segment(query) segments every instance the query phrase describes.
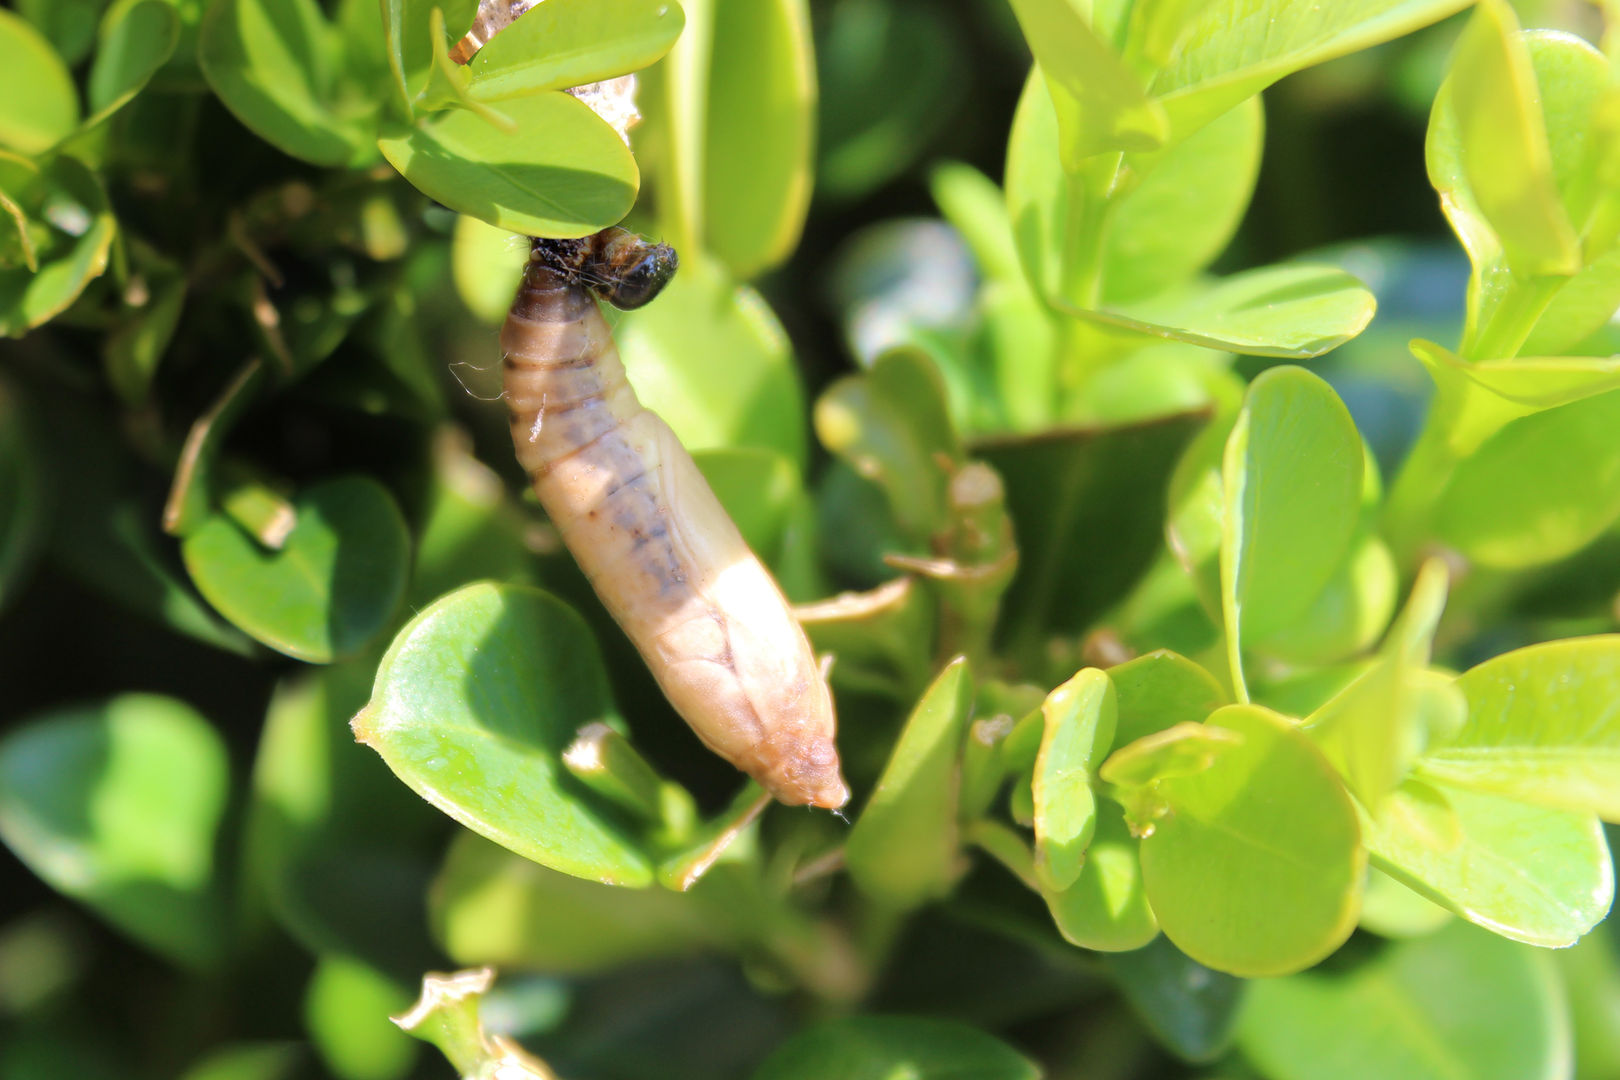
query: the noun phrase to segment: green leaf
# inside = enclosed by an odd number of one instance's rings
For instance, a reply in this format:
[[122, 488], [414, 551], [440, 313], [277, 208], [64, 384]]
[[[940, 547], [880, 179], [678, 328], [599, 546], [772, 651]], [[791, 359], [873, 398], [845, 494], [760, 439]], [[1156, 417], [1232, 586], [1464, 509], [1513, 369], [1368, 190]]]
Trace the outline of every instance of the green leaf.
[[180, 1080], [293, 1080], [299, 1068], [304, 1065], [303, 1050], [296, 1042], [234, 1042], [207, 1053], [180, 1076]]
[[830, 680], [835, 689], [882, 695], [904, 703], [913, 703], [929, 681], [934, 629], [934, 608], [929, 594], [913, 577], [905, 576], [863, 593], [846, 593], [815, 603], [796, 606], [794, 613], [818, 654], [834, 657]]
[[250, 360], [233, 376], [206, 410], [192, 423], [181, 451], [164, 509], [163, 522], [165, 532], [182, 537], [195, 532], [209, 518], [222, 483], [215, 478], [222, 444], [243, 413], [257, 400], [269, 381], [269, 373], [260, 359]]
[[[1450, 151], [1462, 175], [1454, 178], [1431, 151], [1431, 174], [1444, 199], [1453, 191], [1456, 178], [1466, 182], [1469, 200], [1502, 244], [1510, 265], [1523, 275], [1574, 274], [1581, 266], [1579, 239], [1558, 196], [1535, 73], [1511, 7], [1503, 0], [1482, 0], [1459, 40], [1448, 79], [1436, 104], [1436, 115], [1449, 112], [1457, 143]], [[1447, 128], [1437, 124], [1430, 137], [1443, 140]]]
[[1003, 631], [1018, 649], [1044, 650], [1048, 633], [1078, 633], [1126, 594], [1133, 582], [1148, 569], [1159, 546], [1165, 519], [1164, 486], [1183, 447], [1206, 418], [1202, 413], [1186, 413], [1154, 421], [1112, 427], [1055, 429], [1036, 436], [982, 440], [970, 446], [971, 454], [994, 467], [1005, 483], [1009, 516], [1017, 523], [1020, 565], [1004, 602]]
[[1409, 1080], [1547, 1080], [1570, 1075], [1567, 1009], [1548, 959], [1459, 923], [1430, 936], [1393, 946], [1354, 970], [1257, 982], [1251, 986], [1240, 1026], [1240, 1047], [1263, 1075], [1281, 1080], [1356, 1080], [1377, 1075]]
[[989, 280], [999, 282], [1022, 282], [1016, 240], [1013, 235], [1003, 192], [992, 180], [973, 166], [958, 162], [946, 162], [934, 167], [929, 176], [930, 193], [944, 218], [962, 237], [972, 251], [981, 274]]
[[117, 227], [99, 178], [75, 157], [58, 154], [39, 166], [0, 152], [0, 196], [8, 198], [25, 217], [37, 258], [38, 272], [33, 272], [25, 265], [0, 265], [0, 334], [16, 337], [56, 317], [78, 298], [89, 282], [104, 273]]
[[1118, 713], [1113, 688], [1106, 674], [1096, 668], [1086, 668], [1051, 692], [1042, 705], [1043, 733], [1033, 776], [1034, 816], [1036, 871], [1044, 887], [1055, 892], [1069, 888], [1080, 875], [1096, 823], [1096, 800], [1092, 790], [1092, 776], [1113, 742]]
[[646, 140], [638, 140], [638, 150], [648, 155], [658, 179], [660, 232], [682, 252], [712, 251], [738, 279], [750, 278], [784, 259], [797, 243], [809, 205], [814, 131], [815, 76], [807, 0], [693, 0], [687, 4], [687, 25], [679, 43], [645, 80]]
[[354, 654], [386, 627], [403, 593], [409, 565], [409, 538], [405, 521], [389, 492], [369, 477], [350, 476], [317, 484], [300, 493], [295, 502], [297, 522], [280, 551], [265, 550], [226, 515], [214, 515], [183, 541], [181, 555], [202, 596], [237, 626], [273, 649], [310, 662], [323, 663]]
[[397, 776], [419, 794], [470, 829], [552, 869], [609, 884], [643, 887], [653, 882], [652, 862], [609, 802], [582, 793], [559, 761], [581, 726], [614, 716], [606, 676], [593, 636], [577, 614], [547, 594], [531, 589], [477, 583], [448, 595], [425, 610], [399, 633], [380, 666], [372, 700], [354, 720], [355, 737], [379, 752]]
[[0, 78], [0, 145], [31, 155], [43, 153], [73, 131], [79, 123], [79, 101], [71, 75], [50, 42], [22, 17], [0, 9], [0, 53], [8, 59]]
[[0, 738], [0, 838], [35, 874], [149, 947], [188, 966], [206, 968], [221, 959], [226, 924], [213, 877], [215, 834], [226, 802], [229, 768], [224, 745], [209, 723], [180, 701], [155, 695], [127, 694], [98, 705], [65, 710], [35, 719]]
[[1614, 706], [1620, 699], [1620, 635], [1554, 641], [1513, 651], [1472, 668], [1456, 681], [1468, 704], [1467, 721], [1454, 738], [1426, 754], [1419, 765], [1424, 774], [1447, 784], [1575, 812], [1595, 813], [1608, 820], [1620, 820], [1620, 718]]
[[[1158, 935], [1158, 925], [1147, 899], [1139, 857], [1139, 841], [1130, 832], [1121, 806], [1106, 800], [1096, 808], [1096, 830], [1084, 854], [1084, 862], [1075, 881], [1059, 891], [1041, 889], [1056, 926], [1064, 938], [1079, 947], [1110, 953], [1140, 949]], [[1041, 824], [1037, 809], [1037, 829]]]
[[1042, 295], [1083, 303], [1087, 298], [1065, 287], [1065, 252], [1093, 240], [1101, 228], [1100, 264], [1102, 296], [1109, 301], [1133, 300], [1163, 292], [1203, 269], [1229, 242], [1249, 200], [1258, 170], [1263, 125], [1258, 99], [1222, 118], [1210, 128], [1155, 154], [1130, 156], [1128, 182], [1104, 206], [1104, 224], [1071, 202], [1071, 186], [1059, 156], [1059, 120], [1039, 67], [1031, 71], [1018, 106], [1008, 144], [1006, 168], [1007, 207], [1028, 279]]
[[103, 357], [109, 383], [128, 405], [141, 405], [147, 401], [157, 368], [173, 339], [186, 299], [187, 281], [178, 268], [160, 263], [150, 267], [142, 280], [147, 290], [139, 306], [131, 305], [124, 322], [105, 338]]
[[144, 87], [174, 52], [180, 33], [180, 20], [174, 6], [166, 0], [118, 0], [106, 13], [99, 32], [100, 40], [91, 69], [88, 87], [89, 105], [98, 120], [122, 106]]
[[508, 230], [488, 224], [476, 217], [464, 214], [458, 216], [451, 243], [451, 271], [456, 290], [467, 307], [483, 322], [498, 326], [506, 319], [529, 256], [528, 240]]
[[1572, 349], [1603, 327], [1620, 305], [1620, 248], [1615, 248], [1588, 263], [1562, 286], [1546, 307], [1519, 351], [1528, 356], [1554, 356]]
[[1114, 745], [1124, 746], [1141, 738], [1183, 723], [1200, 724], [1217, 708], [1228, 703], [1219, 683], [1204, 667], [1169, 650], [1159, 650], [1109, 668], [1107, 673], [1117, 697], [1118, 720]]
[[1436, 557], [1423, 564], [1406, 607], [1389, 631], [1376, 664], [1310, 716], [1305, 727], [1344, 777], [1347, 785], [1363, 805], [1375, 810], [1406, 774], [1417, 755], [1422, 752], [1427, 734], [1419, 708], [1420, 679], [1429, 662], [1433, 639], [1443, 610], [1448, 584], [1446, 563]]
[[375, 674], [375, 652], [350, 662], [304, 671], [275, 685], [254, 759], [245, 848], [254, 887], [278, 924], [309, 952], [348, 956], [397, 977], [412, 978], [438, 959], [426, 932], [425, 896], [446, 822], [436, 812], [395, 781], [371, 754], [355, 743], [346, 723], [366, 702]]
[[419, 190], [452, 209], [510, 231], [536, 236], [573, 237], [590, 234], [618, 222], [633, 205], [640, 181], [634, 160], [616, 133], [586, 105], [563, 92], [548, 92], [503, 103], [501, 110], [515, 125], [507, 131], [466, 110], [453, 110], [409, 127], [390, 127], [377, 142], [385, 158]]
[[43, 539], [46, 495], [45, 480], [36, 457], [38, 451], [24, 402], [8, 384], [0, 381], [0, 611], [12, 595], [13, 587], [31, 562]]
[[1223, 520], [1220, 556], [1223, 613], [1234, 682], [1245, 699], [1239, 650], [1243, 642], [1263, 639], [1300, 615], [1329, 581], [1345, 557], [1360, 516], [1364, 461], [1361, 439], [1343, 403], [1325, 381], [1298, 367], [1268, 369], [1251, 384], [1242, 410], [1226, 445], [1223, 467]]
[[1055, 103], [1060, 134], [1059, 150], [1066, 169], [1076, 171], [1085, 158], [1106, 151], [1144, 151], [1157, 149], [1169, 135], [1168, 122], [1161, 105], [1148, 98], [1138, 77], [1097, 34], [1080, 6], [1067, 0], [1011, 0], [1013, 8]]
[[1372, 319], [1376, 304], [1373, 296], [1359, 280], [1337, 268], [1299, 264], [1266, 267], [1230, 275], [1209, 286], [1195, 286], [1123, 308], [1083, 309], [1061, 299], [1053, 301], [1059, 310], [1101, 325], [1242, 354], [1286, 358], [1312, 358], [1335, 348], [1359, 334]]
[[1283, 974], [1310, 966], [1333, 951], [1353, 930], [1365, 863], [1354, 806], [1328, 762], [1287, 720], [1260, 707], [1237, 705], [1218, 710], [1207, 722], [1211, 728], [1235, 733], [1242, 741], [1218, 756], [1208, 769], [1188, 776], [1167, 778], [1158, 785], [1171, 810], [1142, 841], [1142, 870], [1150, 902], [1165, 934], [1189, 956], [1214, 969], [1250, 977]]
[[1295, 622], [1251, 646], [1272, 658], [1299, 665], [1317, 665], [1333, 663], [1366, 651], [1387, 627], [1398, 600], [1399, 572], [1389, 547], [1364, 521], [1352, 542], [1352, 548], [1342, 564], [1310, 606]]
[[1425, 937], [1453, 920], [1452, 913], [1430, 901], [1374, 867], [1369, 870], [1359, 921], [1360, 928], [1387, 938], [1398, 939]]
[[62, 61], [70, 65], [75, 65], [90, 53], [94, 40], [97, 21], [108, 0], [17, 0], [12, 7], [42, 33], [60, 55]]
[[[1606, 916], [1613, 898], [1613, 873], [1601, 826], [1595, 816], [1548, 809], [1452, 787], [1434, 788], [1409, 779], [1392, 795], [1375, 819], [1364, 819], [1364, 834], [1373, 865], [1433, 902], [1501, 935], [1528, 944], [1555, 948], [1569, 946]], [[1450, 827], [1432, 825], [1436, 805], [1451, 817]]]
[[530, 9], [486, 44], [467, 65], [473, 77], [468, 90], [476, 100], [493, 101], [598, 82], [645, 68], [663, 56], [679, 37], [685, 22], [683, 10], [671, 0], [623, 0], [605, 5], [592, 0], [549, 0]]
[[[436, 55], [458, 41], [471, 26], [478, 7], [478, 0], [382, 0], [380, 12], [388, 67], [392, 75], [399, 108], [405, 116], [411, 115], [434, 70]], [[432, 13], [435, 8], [441, 9], [438, 38], [434, 36], [434, 18]]]
[[1139, 950], [1105, 956], [1102, 962], [1137, 1017], [1162, 1045], [1184, 1061], [1199, 1063], [1211, 1061], [1224, 1052], [1233, 1037], [1248, 983], [1208, 968], [1189, 957], [1161, 937]]
[[686, 956], [723, 941], [720, 929], [692, 894], [662, 889], [625, 889], [569, 876], [518, 856], [477, 836], [463, 832], [451, 846], [431, 894], [434, 932], [447, 954], [459, 965], [495, 965], [570, 974], [583, 974], [609, 970], [631, 962]]
[[328, 956], [320, 958], [304, 995], [304, 1022], [322, 1062], [341, 1080], [397, 1080], [409, 1072], [417, 1056], [418, 1044], [386, 1018], [408, 1011], [413, 997], [401, 984], [363, 964], [342, 957]]
[[875, 1016], [854, 1016], [821, 1021], [786, 1040], [752, 1075], [752, 1080], [886, 1080], [1035, 1080], [1042, 1075], [1037, 1066], [997, 1039], [965, 1025], [948, 1020]]
[[790, 342], [772, 310], [753, 289], [737, 284], [717, 263], [701, 258], [684, 258], [680, 270], [657, 302], [626, 316], [614, 331], [627, 372], [640, 400], [667, 421], [689, 451], [745, 445], [778, 451], [802, 469], [807, 455], [802, 396]]
[[199, 35], [198, 60], [208, 83], [230, 111], [253, 132], [287, 154], [321, 166], [363, 166], [376, 159], [372, 143], [378, 104], [370, 87], [363, 98], [351, 102], [340, 95], [334, 69], [338, 59], [338, 38], [314, 0], [219, 0], [208, 7]]
[[1208, 0], [1183, 27], [1169, 63], [1159, 71], [1148, 89], [1159, 97], [1170, 119], [1175, 138], [1182, 138], [1240, 102], [1295, 71], [1399, 37], [1460, 10], [1468, 0], [1333, 0], [1317, 5], [1277, 4], [1256, 5], [1246, 0]]
[[1620, 418], [1620, 391], [1611, 391], [1513, 420], [1501, 428], [1455, 469], [1436, 509], [1436, 525], [1441, 539], [1481, 565], [1514, 570], [1540, 564], [1574, 553], [1595, 539], [1620, 515], [1620, 446], [1612, 437]]
[[947, 491], [949, 476], [945, 463], [960, 463], [964, 455], [947, 410], [945, 387], [937, 369], [924, 351], [904, 346], [881, 354], [868, 372], [839, 379], [817, 401], [814, 414], [816, 432], [827, 449], [848, 461], [860, 475], [882, 487], [898, 524], [911, 542], [922, 543], [948, 526]]
[[846, 864], [852, 878], [863, 893], [903, 910], [944, 895], [960, 872], [956, 812], [961, 750], [973, 694], [972, 681], [966, 660], [960, 657], [946, 666], [913, 709], [873, 794], [851, 830], [846, 847]]

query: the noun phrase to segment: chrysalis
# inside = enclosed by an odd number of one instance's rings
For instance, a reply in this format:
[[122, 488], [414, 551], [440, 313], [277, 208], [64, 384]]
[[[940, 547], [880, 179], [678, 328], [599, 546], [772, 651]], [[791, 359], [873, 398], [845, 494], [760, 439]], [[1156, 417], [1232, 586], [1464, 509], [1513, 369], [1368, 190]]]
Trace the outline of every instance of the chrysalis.
[[849, 800], [834, 742], [835, 720], [830, 694], [802, 631], [776, 583], [745, 543], [690, 457], [664, 421], [641, 405], [630, 386], [596, 298], [627, 308], [647, 303], [673, 274], [678, 263], [672, 249], [615, 228], [581, 240], [537, 240], [503, 332], [505, 384], [516, 451], [545, 508], [604, 604], [637, 648], [672, 704], [708, 747], [748, 773], [783, 803], [839, 808]]

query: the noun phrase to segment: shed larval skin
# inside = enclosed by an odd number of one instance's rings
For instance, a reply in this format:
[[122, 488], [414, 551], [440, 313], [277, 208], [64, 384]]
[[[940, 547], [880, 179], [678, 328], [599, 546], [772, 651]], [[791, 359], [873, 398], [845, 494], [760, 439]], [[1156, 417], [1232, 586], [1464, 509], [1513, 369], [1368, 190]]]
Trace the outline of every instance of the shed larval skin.
[[671, 428], [636, 399], [595, 298], [577, 276], [536, 257], [529, 265], [501, 336], [505, 385], [517, 455], [542, 503], [601, 600], [642, 655], [669, 701], [708, 747], [750, 775], [782, 803], [839, 809], [850, 798], [836, 755], [833, 702], [806, 638], [775, 581], [752, 553]]

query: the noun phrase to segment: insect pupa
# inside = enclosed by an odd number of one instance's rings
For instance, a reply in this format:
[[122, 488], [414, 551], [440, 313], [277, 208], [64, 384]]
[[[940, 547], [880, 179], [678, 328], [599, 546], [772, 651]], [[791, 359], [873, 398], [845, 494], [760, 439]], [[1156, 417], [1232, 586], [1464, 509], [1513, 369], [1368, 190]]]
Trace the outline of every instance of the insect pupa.
[[502, 331], [505, 385], [516, 454], [553, 523], [605, 606], [641, 654], [669, 701], [708, 747], [750, 775], [781, 802], [837, 809], [849, 800], [834, 741], [835, 719], [830, 693], [805, 636], [773, 578], [754, 555], [669, 426], [638, 402], [596, 299], [633, 308], [650, 301], [676, 271], [676, 252], [618, 228], [582, 240], [535, 240], [519, 291]]

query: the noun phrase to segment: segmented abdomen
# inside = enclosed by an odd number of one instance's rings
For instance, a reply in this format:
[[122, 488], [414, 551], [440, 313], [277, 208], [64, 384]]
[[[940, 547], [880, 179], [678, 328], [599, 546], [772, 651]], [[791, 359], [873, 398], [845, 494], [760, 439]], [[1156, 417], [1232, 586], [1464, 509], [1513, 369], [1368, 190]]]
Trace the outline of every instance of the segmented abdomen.
[[641, 653], [670, 702], [708, 746], [757, 779], [782, 802], [837, 808], [848, 799], [833, 741], [835, 721], [830, 696], [802, 632], [774, 580], [750, 551], [688, 454], [661, 418], [642, 407], [628, 383], [605, 321], [588, 291], [551, 268], [532, 262], [502, 333], [505, 382], [517, 455], [549, 515], [602, 601]]

